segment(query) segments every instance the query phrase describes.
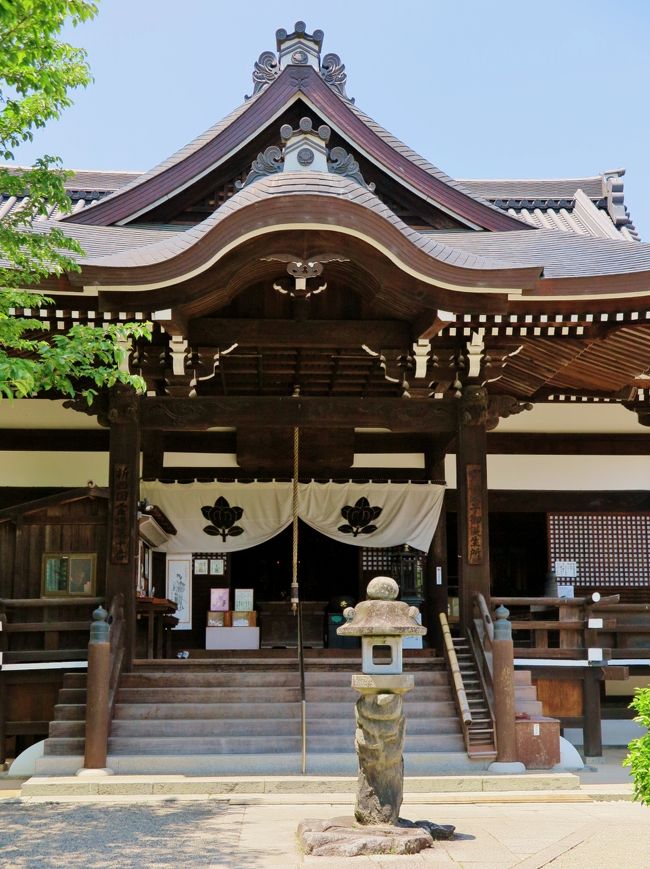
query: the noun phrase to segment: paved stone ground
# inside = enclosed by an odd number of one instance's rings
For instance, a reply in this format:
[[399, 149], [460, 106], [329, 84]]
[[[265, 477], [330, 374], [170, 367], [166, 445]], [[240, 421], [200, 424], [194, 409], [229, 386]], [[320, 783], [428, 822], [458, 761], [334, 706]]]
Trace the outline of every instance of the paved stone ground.
[[557, 869], [646, 869], [650, 864], [650, 809], [624, 801], [570, 804], [509, 804], [422, 806], [411, 800], [403, 805], [403, 815], [415, 820], [423, 818], [457, 825], [457, 838], [412, 857], [362, 857], [333, 862], [327, 858], [301, 857], [296, 849], [295, 830], [301, 817], [328, 818], [347, 813], [351, 807], [339, 804], [262, 804], [251, 801], [237, 804], [220, 801], [108, 802], [26, 803], [8, 798], [0, 803], [0, 868], [7, 869], [155, 869], [159, 867], [227, 869], [372, 869], [452, 869], [459, 866], [463, 869], [540, 869], [547, 866]]

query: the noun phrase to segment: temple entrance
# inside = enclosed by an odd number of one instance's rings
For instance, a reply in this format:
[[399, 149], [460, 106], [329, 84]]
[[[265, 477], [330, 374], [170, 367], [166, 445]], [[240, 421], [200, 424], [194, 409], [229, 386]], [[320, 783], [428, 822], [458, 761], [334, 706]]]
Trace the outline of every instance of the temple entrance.
[[[299, 572], [300, 596], [303, 601], [327, 601], [341, 594], [356, 598], [358, 593], [359, 548], [325, 537], [300, 520], [299, 525]], [[289, 599], [292, 562], [292, 529], [289, 527], [262, 545], [231, 553], [231, 581], [234, 587], [244, 586], [254, 588], [256, 601], [281, 601]]]

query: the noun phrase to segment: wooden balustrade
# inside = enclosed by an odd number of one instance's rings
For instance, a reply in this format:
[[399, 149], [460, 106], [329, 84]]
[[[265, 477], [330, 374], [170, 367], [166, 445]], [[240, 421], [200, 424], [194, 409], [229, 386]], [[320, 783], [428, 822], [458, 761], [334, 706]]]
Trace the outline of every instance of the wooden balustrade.
[[[595, 600], [590, 597], [562, 598], [540, 597], [493, 597], [493, 606], [504, 605], [515, 611], [511, 622], [515, 640], [515, 655], [519, 658], [543, 658], [569, 660], [583, 660], [588, 658], [588, 648], [603, 648], [603, 658], [650, 658], [650, 604], [620, 604], [620, 595], [614, 594]], [[602, 619], [602, 625], [590, 628], [589, 619]]]
[[[88, 616], [89, 610], [104, 602], [102, 597], [42, 597], [31, 599], [0, 599], [0, 613], [3, 619], [3, 629], [2, 650], [4, 663], [48, 663], [66, 661], [85, 660], [87, 655]], [[54, 610], [63, 610], [65, 614], [61, 616]]]
[[452, 686], [454, 699], [460, 719], [466, 747], [469, 753], [470, 748], [469, 741], [469, 726], [473, 721], [462, 676], [453, 643], [446, 614], [441, 612], [439, 616], [443, 641], [443, 651], [452, 680]]

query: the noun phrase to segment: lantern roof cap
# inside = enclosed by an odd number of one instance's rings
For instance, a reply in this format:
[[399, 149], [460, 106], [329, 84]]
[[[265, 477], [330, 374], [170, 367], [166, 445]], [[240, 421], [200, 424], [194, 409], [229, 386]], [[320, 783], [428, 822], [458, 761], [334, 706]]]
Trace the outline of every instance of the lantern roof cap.
[[411, 636], [424, 635], [427, 631], [416, 620], [419, 613], [417, 608], [396, 599], [399, 589], [395, 580], [390, 577], [375, 577], [369, 584], [367, 589], [368, 599], [359, 603], [355, 608], [349, 607], [344, 612], [346, 623], [336, 630], [342, 636], [379, 637]]

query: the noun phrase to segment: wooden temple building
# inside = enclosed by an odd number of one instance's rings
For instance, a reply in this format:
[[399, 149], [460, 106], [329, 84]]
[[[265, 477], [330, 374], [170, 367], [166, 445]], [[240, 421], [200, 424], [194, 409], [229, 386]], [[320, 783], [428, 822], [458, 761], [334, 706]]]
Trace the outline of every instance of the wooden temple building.
[[[352, 751], [353, 721], [339, 718], [358, 653], [335, 635], [342, 603], [361, 597], [372, 575], [393, 574], [406, 597], [419, 603], [429, 635], [405, 660], [417, 676], [407, 751], [454, 754], [480, 766], [497, 755], [490, 647], [494, 607], [506, 604], [513, 628], [515, 705], [522, 728], [536, 718], [583, 731], [586, 754], [601, 753], [601, 719], [624, 719], [632, 688], [647, 681], [650, 664], [650, 356], [650, 246], [639, 241], [625, 203], [621, 170], [575, 180], [453, 180], [367, 116], [348, 94], [345, 68], [337, 54], [322, 52], [323, 34], [299, 22], [254, 64], [252, 93], [230, 115], [145, 174], [80, 171], [68, 182], [74, 212], [48, 220], [81, 243], [80, 271], [42, 282], [54, 306], [24, 312], [45, 322], [51, 334], [79, 323], [151, 321], [152, 337], [125, 348], [125, 364], [146, 381], [146, 395], [115, 388], [90, 406], [49, 395], [0, 405], [0, 760], [47, 736], [40, 771], [75, 770], [84, 751], [88, 626], [99, 603], [111, 614], [107, 717], [109, 766], [137, 771], [152, 754], [160, 771], [192, 770], [191, 757], [273, 753], [311, 758]], [[0, 216], [20, 207], [20, 199], [3, 197]], [[463, 677], [460, 685], [447, 674], [455, 660]]]

